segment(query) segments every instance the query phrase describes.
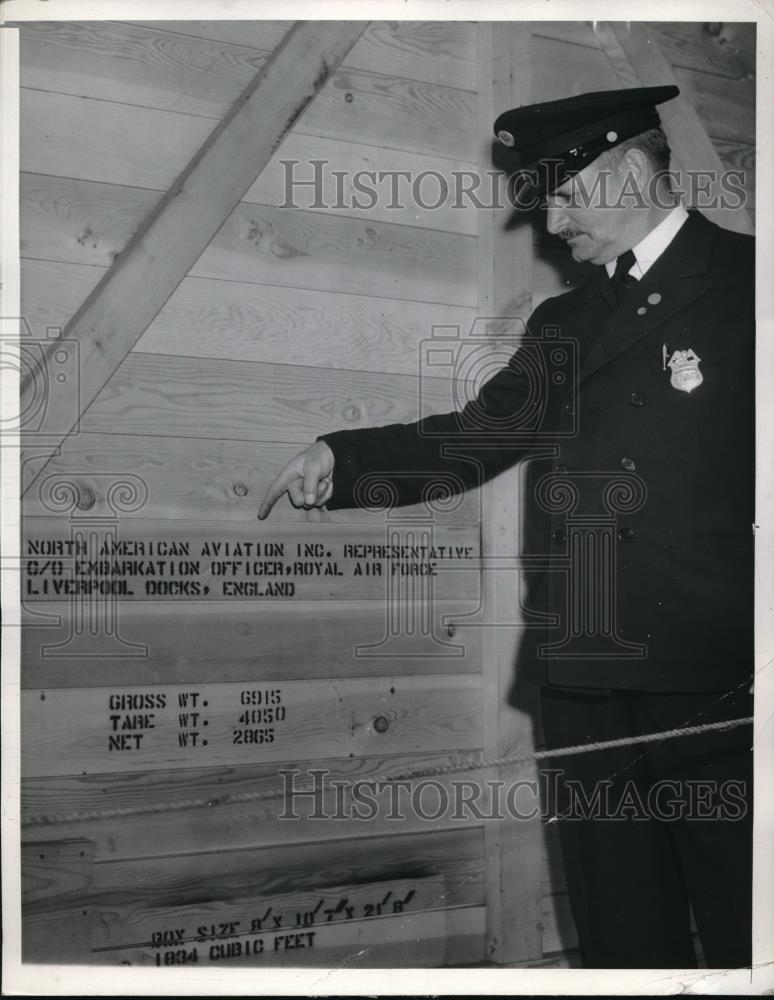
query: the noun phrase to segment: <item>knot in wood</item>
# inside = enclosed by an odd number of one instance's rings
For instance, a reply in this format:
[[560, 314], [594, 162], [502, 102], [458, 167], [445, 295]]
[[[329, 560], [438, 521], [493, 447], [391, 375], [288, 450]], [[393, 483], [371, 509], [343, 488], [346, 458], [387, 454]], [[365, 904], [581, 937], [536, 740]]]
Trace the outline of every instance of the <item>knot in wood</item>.
[[95, 506], [97, 499], [95, 492], [91, 487], [85, 484], [79, 484], [77, 490], [77, 494], [75, 502], [75, 506], [81, 510], [90, 510]]
[[373, 718], [373, 728], [378, 733], [384, 733], [388, 730], [390, 723], [388, 718], [383, 715], [379, 715]]

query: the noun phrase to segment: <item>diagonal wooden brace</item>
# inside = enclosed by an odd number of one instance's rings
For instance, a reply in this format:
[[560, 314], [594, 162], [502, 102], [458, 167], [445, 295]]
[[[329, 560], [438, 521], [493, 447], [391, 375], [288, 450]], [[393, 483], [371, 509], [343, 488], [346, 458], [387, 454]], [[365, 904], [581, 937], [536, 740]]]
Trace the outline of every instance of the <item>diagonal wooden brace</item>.
[[[80, 359], [78, 411], [82, 413], [114, 373], [261, 172], [294, 124], [367, 27], [368, 22], [314, 21], [295, 24], [217, 126], [69, 322], [63, 336], [80, 344]], [[36, 460], [22, 462], [22, 494], [32, 484], [75, 425], [69, 422], [46, 439], [46, 447]], [[22, 401], [34, 388], [35, 370], [22, 377]], [[42, 363], [48, 364], [59, 348], [57, 337], [46, 344]]]

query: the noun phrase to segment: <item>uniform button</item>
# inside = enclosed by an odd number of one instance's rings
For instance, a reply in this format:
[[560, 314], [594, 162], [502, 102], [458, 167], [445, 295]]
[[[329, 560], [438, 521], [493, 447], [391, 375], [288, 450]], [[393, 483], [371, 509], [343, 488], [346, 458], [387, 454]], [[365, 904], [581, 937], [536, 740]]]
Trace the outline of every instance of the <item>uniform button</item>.
[[621, 459], [620, 464], [623, 469], [628, 472], [633, 472], [637, 469], [637, 465], [633, 458], [626, 456]]
[[565, 531], [560, 529], [553, 533], [553, 540], [556, 545], [564, 545], [566, 541], [566, 535]]
[[618, 537], [621, 541], [626, 542], [631, 541], [635, 536], [635, 530], [629, 527], [619, 529], [618, 533]]
[[575, 415], [575, 405], [571, 403], [565, 403], [563, 406], [562, 411], [565, 417], [570, 418]]
[[637, 392], [633, 392], [630, 397], [630, 401], [631, 405], [639, 407], [644, 405], [645, 399], [642, 394]]
[[554, 471], [559, 474], [563, 475], [568, 472], [568, 467], [565, 463], [560, 463], [555, 466]]

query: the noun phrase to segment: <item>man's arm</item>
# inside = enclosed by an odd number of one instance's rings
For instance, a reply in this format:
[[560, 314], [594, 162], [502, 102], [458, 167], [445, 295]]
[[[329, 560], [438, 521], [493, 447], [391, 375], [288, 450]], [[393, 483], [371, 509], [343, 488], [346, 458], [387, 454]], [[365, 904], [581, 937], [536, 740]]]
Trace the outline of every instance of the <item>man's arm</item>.
[[396, 423], [379, 427], [336, 431], [321, 435], [314, 444], [293, 458], [270, 485], [257, 513], [260, 520], [266, 517], [277, 500], [286, 490], [294, 506], [340, 508], [365, 506], [366, 485], [377, 480], [389, 486], [391, 507], [419, 502], [436, 489], [454, 493], [475, 487], [522, 458], [531, 440], [530, 407], [538, 390], [528, 365], [521, 364], [517, 350], [508, 365], [495, 374], [462, 410], [431, 416], [410, 424]]

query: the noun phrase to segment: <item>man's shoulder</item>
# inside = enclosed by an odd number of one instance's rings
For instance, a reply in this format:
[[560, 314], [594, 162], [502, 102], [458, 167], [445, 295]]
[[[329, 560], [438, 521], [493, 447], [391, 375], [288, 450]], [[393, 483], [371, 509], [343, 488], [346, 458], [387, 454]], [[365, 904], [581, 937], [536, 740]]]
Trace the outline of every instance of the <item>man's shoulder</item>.
[[668, 281], [670, 276], [678, 280], [686, 275], [704, 273], [723, 283], [724, 279], [736, 284], [741, 279], [754, 280], [755, 237], [735, 229], [726, 228], [693, 207], [688, 211], [688, 217], [656, 263], [660, 278]]
[[709, 268], [719, 277], [736, 277], [743, 273], [752, 279], [754, 275], [755, 247], [755, 237], [750, 234], [725, 228], [697, 211], [692, 211], [691, 215], [696, 217], [707, 234], [711, 235], [713, 242]]

